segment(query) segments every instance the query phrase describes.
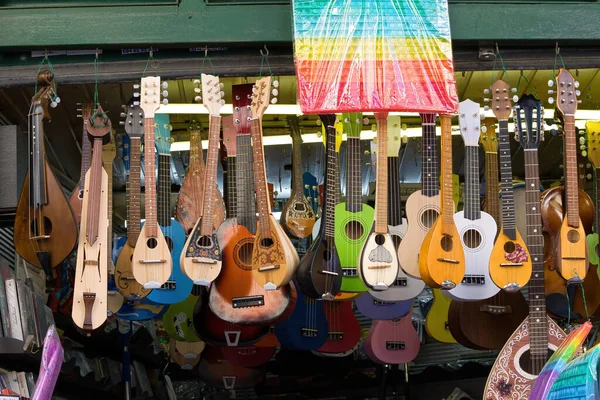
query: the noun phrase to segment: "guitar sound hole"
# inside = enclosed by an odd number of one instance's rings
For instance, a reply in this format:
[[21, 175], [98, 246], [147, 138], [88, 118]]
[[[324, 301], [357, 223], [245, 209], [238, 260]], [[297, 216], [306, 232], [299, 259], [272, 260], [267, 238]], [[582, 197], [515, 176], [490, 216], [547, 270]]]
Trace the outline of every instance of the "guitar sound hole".
[[442, 239], [441, 239], [440, 243], [442, 250], [446, 252], [450, 252], [452, 250], [453, 246], [453, 242], [452, 238], [448, 235], [443, 235]]
[[157, 247], [158, 243], [156, 239], [154, 238], [149, 238], [147, 241], [147, 247], [151, 249], [153, 249]]
[[166, 241], [170, 252], [172, 252], [172, 250], [174, 246], [173, 242], [171, 238], [167, 236], [165, 236], [165, 239]]
[[212, 245], [212, 241], [210, 237], [208, 236], [200, 236], [196, 242], [196, 245], [199, 247], [211, 247]]
[[83, 190], [79, 190], [78, 195], [79, 196], [77, 196], [79, 200], [83, 200], [83, 196], [84, 192]]
[[332, 252], [327, 250], [323, 252], [323, 259], [325, 262], [329, 262], [331, 260], [332, 256]]
[[364, 231], [361, 223], [357, 221], [351, 221], [346, 224], [345, 229], [345, 233], [348, 238], [352, 240], [356, 240], [360, 239], [363, 235]]
[[302, 203], [295, 203], [294, 207], [295, 211], [304, 212], [306, 211], [305, 205]]
[[[537, 363], [540, 365], [537, 368], [532, 365], [532, 361], [531, 357], [530, 350], [528, 350], [522, 354], [518, 362], [519, 366], [526, 372], [530, 374], [535, 376], [539, 375], [539, 374], [545, 363], [541, 361]], [[548, 349], [548, 358], [555, 352], [552, 350]]]
[[241, 262], [247, 265], [251, 265], [252, 263], [253, 243], [251, 242], [247, 242], [249, 243], [244, 243], [240, 248], [238, 252], [238, 256]]
[[478, 231], [473, 229], [474, 230], [469, 230], [463, 234], [463, 241], [466, 246], [471, 249], [475, 249], [479, 247], [481, 243], [482, 239], [481, 235]]
[[506, 242], [504, 246], [504, 251], [507, 253], [511, 253], [515, 251], [516, 247], [514, 243], [509, 241], [510, 242]]
[[437, 210], [431, 209], [427, 209], [421, 216], [421, 224], [427, 228], [430, 228], [434, 223], [437, 219], [439, 214]]
[[385, 236], [381, 234], [377, 234], [375, 237], [375, 243], [378, 245], [383, 245], [385, 242]]
[[567, 234], [567, 239], [568, 239], [570, 243], [575, 243], [579, 242], [580, 238], [580, 235], [578, 231], [574, 230], [570, 230]]
[[31, 231], [33, 232], [34, 236], [45, 235], [50, 235], [52, 231], [52, 225], [51, 220], [44, 216], [43, 219], [43, 232], [40, 230], [38, 230], [38, 220], [37, 218], [32, 221], [31, 226]]
[[262, 247], [271, 247], [274, 243], [272, 239], [270, 238], [263, 238], [260, 243]]

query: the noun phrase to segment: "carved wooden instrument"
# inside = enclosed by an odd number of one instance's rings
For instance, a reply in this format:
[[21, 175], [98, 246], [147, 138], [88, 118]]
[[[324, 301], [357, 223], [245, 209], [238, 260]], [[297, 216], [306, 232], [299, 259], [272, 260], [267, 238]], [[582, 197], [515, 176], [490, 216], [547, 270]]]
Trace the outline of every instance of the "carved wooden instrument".
[[280, 225], [271, 214], [271, 203], [268, 197], [268, 189], [264, 159], [264, 150], [262, 142], [262, 131], [261, 120], [270, 102], [271, 88], [271, 77], [258, 79], [253, 90], [251, 109], [252, 114], [251, 121], [251, 128], [254, 156], [254, 175], [258, 217], [257, 231], [255, 237], [251, 264], [256, 281], [267, 290], [274, 290], [289, 282], [295, 273], [299, 262], [299, 258], [290, 240], [284, 232]]
[[511, 113], [511, 96], [508, 83], [498, 80], [491, 85], [491, 108], [498, 121], [499, 128], [498, 139], [499, 144], [498, 148], [502, 196], [502, 228], [496, 239], [490, 258], [489, 270], [491, 278], [499, 288], [512, 292], [520, 290], [530, 279], [532, 266], [527, 247], [518, 230], [516, 223], [512, 178], [510, 142], [508, 127], [508, 119]]
[[204, 187], [204, 195], [202, 215], [189, 235], [182, 253], [180, 262], [186, 275], [197, 285], [207, 286], [219, 275], [222, 265], [222, 255], [213, 221], [214, 221], [217, 173], [217, 165], [219, 157], [219, 146], [221, 121], [220, 110], [224, 102], [222, 98], [221, 84], [218, 77], [202, 73], [202, 100], [204, 105], [208, 110], [210, 114], [209, 140]]
[[539, 101], [532, 96], [526, 96], [518, 102], [515, 111], [519, 136], [525, 159], [526, 189], [527, 243], [532, 261], [533, 270], [529, 285], [529, 314], [509, 339], [499, 354], [486, 383], [483, 399], [529, 399], [532, 384], [548, 359], [549, 354], [556, 350], [566, 336], [553, 320], [547, 316], [544, 283], [544, 238], [542, 234], [542, 221], [540, 213], [539, 172], [538, 148], [543, 136], [542, 111]]
[[450, 115], [441, 115], [441, 145], [442, 153], [441, 178], [441, 207], [440, 214], [424, 239], [419, 254], [419, 266], [421, 278], [431, 287], [445, 289], [452, 289], [462, 282], [465, 272], [465, 257], [463, 248], [460, 242], [460, 235], [454, 220], [454, 206], [452, 186], [452, 152], [451, 119]]
[[38, 73], [37, 82], [40, 88], [33, 98], [29, 113], [29, 167], [23, 185], [15, 216], [14, 233], [14, 246], [19, 255], [27, 262], [45, 271], [47, 289], [51, 290], [54, 285], [54, 278], [52, 269], [62, 262], [72, 251], [77, 241], [78, 232], [76, 219], [65, 195], [47, 161], [44, 146], [44, 120], [50, 119], [48, 104], [55, 95], [54, 73], [45, 70]]
[[596, 181], [594, 188], [594, 200], [596, 204], [594, 218], [594, 232], [587, 235], [587, 240], [589, 252], [589, 263], [598, 266], [598, 270], [600, 270], [600, 246], [600, 207], [597, 206], [600, 204], [600, 121], [588, 121], [585, 126], [588, 139], [588, 157], [594, 166]]
[[412, 323], [412, 312], [409, 312], [406, 316], [398, 319], [390, 320], [374, 320], [369, 332], [363, 344], [365, 352], [381, 362], [392, 364], [403, 364], [408, 363], [414, 360], [418, 354], [420, 349], [420, 342], [419, 337]]
[[145, 179], [145, 223], [141, 231], [136, 244], [132, 260], [133, 274], [136, 280], [147, 289], [154, 289], [159, 288], [169, 279], [172, 269], [172, 260], [168, 244], [158, 224], [157, 215], [157, 205], [156, 176], [154, 172], [156, 168], [155, 137], [155, 128], [154, 115], [160, 104], [161, 88], [160, 77], [144, 77], [141, 81], [140, 106], [144, 114], [144, 133]]
[[91, 166], [86, 175], [78, 249], [74, 289], [72, 317], [75, 324], [88, 333], [102, 325], [107, 317], [107, 280], [108, 276], [107, 261], [109, 256], [108, 243], [108, 176], [102, 165], [102, 146], [110, 142], [111, 122], [100, 106], [98, 107], [88, 123], [88, 132], [93, 142], [93, 154]]
[[455, 288], [443, 293], [455, 300], [471, 301], [487, 299], [498, 293], [499, 289], [490, 278], [489, 269], [490, 256], [494, 245], [494, 241], [498, 226], [492, 216], [480, 210], [479, 159], [480, 115], [480, 105], [470, 100], [465, 100], [459, 104], [459, 123], [461, 130], [461, 135], [465, 144], [465, 181], [464, 210], [457, 212], [453, 217], [458, 230], [465, 255], [465, 275], [461, 283]]
[[311, 205], [304, 194], [304, 188], [302, 176], [302, 139], [300, 130], [299, 119], [297, 116], [288, 116], [287, 121], [290, 127], [293, 145], [292, 150], [292, 191], [289, 199], [284, 206], [281, 215], [281, 223], [289, 234], [302, 239], [311, 235], [316, 218], [314, 211]]
[[128, 148], [123, 151], [128, 154], [123, 157], [126, 171], [127, 191], [127, 239], [120, 252], [115, 267], [116, 288], [129, 302], [136, 302], [147, 295], [150, 291], [137, 282], [133, 275], [132, 257], [140, 234], [140, 209], [141, 197], [140, 190], [141, 168], [141, 141], [144, 131], [144, 113], [137, 102], [132, 102], [126, 107], [124, 127], [130, 141]]
[[228, 322], [248, 324], [255, 323], [265, 324], [279, 319], [292, 306], [289, 285], [284, 285], [280, 289], [266, 291], [263, 286], [257, 283], [252, 272], [251, 260], [256, 228], [256, 206], [253, 196], [254, 191], [252, 147], [250, 131], [250, 107], [253, 84], [232, 85], [234, 115], [223, 119], [223, 143], [227, 153], [227, 172], [226, 176], [227, 210], [228, 219], [221, 225], [217, 233], [219, 242], [222, 247], [223, 261], [222, 271], [210, 289], [209, 304], [214, 313], [220, 318]]
[[90, 166], [91, 150], [91, 144], [89, 140], [87, 140], [87, 128], [88, 122], [93, 112], [93, 103], [82, 103], [80, 111], [83, 123], [83, 127], [81, 149], [81, 158], [82, 156], [80, 178], [77, 186], [74, 189], [69, 199], [69, 202], [75, 216], [78, 226], [81, 219], [81, 213], [85, 180], [85, 176]]

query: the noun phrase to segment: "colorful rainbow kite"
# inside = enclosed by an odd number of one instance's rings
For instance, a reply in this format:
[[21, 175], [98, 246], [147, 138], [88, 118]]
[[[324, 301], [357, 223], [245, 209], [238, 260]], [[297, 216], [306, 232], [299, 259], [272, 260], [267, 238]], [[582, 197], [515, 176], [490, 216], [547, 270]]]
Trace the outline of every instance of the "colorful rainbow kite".
[[600, 398], [600, 393], [598, 385], [598, 365], [600, 361], [600, 347], [596, 346], [583, 355], [569, 362], [566, 368], [558, 377], [554, 383], [547, 397], [547, 400], [594, 400]]
[[298, 82], [300, 106], [305, 113], [372, 111], [411, 111], [449, 113], [456, 112], [458, 104], [453, 66], [447, 0], [293, 0], [295, 62]]

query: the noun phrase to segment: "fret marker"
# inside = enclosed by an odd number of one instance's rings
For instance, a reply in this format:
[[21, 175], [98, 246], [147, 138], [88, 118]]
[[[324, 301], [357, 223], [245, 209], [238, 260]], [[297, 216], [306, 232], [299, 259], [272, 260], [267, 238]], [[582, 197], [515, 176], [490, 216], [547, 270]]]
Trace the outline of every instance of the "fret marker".
[[538, 258], [536, 257], [535, 256], [534, 261], [538, 261]]
[[539, 311], [540, 310], [538, 306], [536, 309], [536, 311]]
[[538, 274], [535, 274], [535, 277], [538, 278]]
[[537, 229], [533, 229], [535, 230], [532, 232], [537, 233]]
[[536, 209], [536, 207], [532, 207], [532, 210], [535, 211]]
[[538, 319], [536, 319], [536, 322], [540, 322], [540, 320]]
[[537, 298], [535, 299], [539, 299], [539, 295], [534, 296]]

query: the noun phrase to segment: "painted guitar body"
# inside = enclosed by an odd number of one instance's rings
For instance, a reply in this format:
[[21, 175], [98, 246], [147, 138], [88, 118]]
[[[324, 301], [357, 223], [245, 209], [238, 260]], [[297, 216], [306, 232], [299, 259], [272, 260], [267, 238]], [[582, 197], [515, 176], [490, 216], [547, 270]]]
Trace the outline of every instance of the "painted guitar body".
[[371, 354], [378, 360], [391, 364], [403, 364], [408, 363], [414, 360], [418, 354], [420, 349], [420, 341], [417, 333], [412, 323], [412, 312], [403, 317], [398, 320], [374, 320], [371, 328], [363, 345], [366, 352]]
[[[485, 386], [483, 400], [502, 400], [506, 399], [517, 400], [525, 400], [529, 399], [532, 383], [537, 378], [526, 371], [529, 364], [530, 333], [529, 316], [521, 324], [506, 343], [499, 354], [493, 366]], [[548, 344], [549, 352], [554, 352], [566, 338], [565, 334], [559, 326], [548, 316], [547, 320], [548, 330]]]
[[159, 226], [171, 248], [172, 264], [172, 270], [170, 278], [164, 288], [154, 289], [147, 296], [150, 301], [161, 304], [175, 304], [184, 301], [190, 294], [193, 287], [193, 282], [183, 272], [180, 266], [180, 259], [186, 239], [185, 233], [181, 224], [172, 218], [170, 226]]
[[169, 307], [168, 305], [158, 304], [150, 302], [147, 298], [142, 298], [139, 303], [134, 305], [126, 302], [122, 305], [120, 309], [116, 314], [117, 317], [123, 319], [131, 321], [141, 321], [155, 319], [162, 317]]
[[322, 353], [345, 353], [355, 348], [360, 340], [361, 332], [360, 325], [352, 309], [352, 301], [337, 302], [325, 301], [323, 305], [328, 324], [328, 340], [317, 350]]
[[433, 297], [433, 303], [426, 317], [425, 326], [428, 334], [435, 339], [443, 343], [456, 343], [456, 341], [453, 337], [448, 327], [449, 311], [451, 300], [444, 296], [439, 289], [432, 289]]
[[[329, 296], [326, 300], [333, 300], [333, 298], [340, 290], [342, 282], [342, 273], [337, 250], [333, 240], [329, 241], [324, 238], [324, 233], [322, 230], [317, 240], [312, 243], [307, 252], [300, 261], [296, 277], [299, 289], [308, 297], [319, 299]], [[336, 273], [335, 277], [322, 271]]]
[[281, 216], [281, 223], [290, 234], [299, 238], [305, 238], [312, 234], [312, 232], [316, 219], [314, 211], [309, 201], [305, 198], [303, 193], [292, 193], [289, 201], [284, 206]]
[[115, 282], [117, 290], [129, 301], [138, 301], [142, 298], [146, 297], [150, 292], [150, 290], [146, 289], [135, 280], [131, 266], [131, 262], [134, 252], [134, 247], [131, 246], [125, 237], [123, 237], [123, 244], [116, 260], [115, 265]]
[[400, 318], [406, 315], [412, 307], [413, 303], [413, 299], [401, 301], [393, 302], [382, 301], [376, 298], [370, 292], [365, 293], [354, 301], [357, 308], [363, 315], [374, 320], [387, 320]]
[[474, 221], [464, 217], [464, 211], [459, 211], [454, 216], [454, 221], [460, 236], [465, 256], [465, 275], [462, 282], [453, 289], [443, 292], [449, 297], [454, 300], [469, 301], [474, 301], [481, 300], [493, 297], [500, 290], [491, 279], [489, 272], [489, 264], [490, 258], [494, 245], [494, 241], [497, 230], [497, 226], [495, 220], [487, 213], [481, 211], [480, 218]]
[[335, 243], [341, 263], [343, 276], [342, 278], [341, 291], [357, 293], [367, 291], [368, 289], [359, 277], [357, 262], [363, 246], [370, 232], [370, 229], [373, 224], [374, 212], [373, 208], [365, 204], [362, 205], [362, 211], [357, 213], [346, 211], [346, 203], [341, 203], [335, 206]]
[[201, 340], [196, 334], [193, 328], [193, 318], [195, 307], [200, 297], [198, 296], [191, 294], [188, 297], [179, 303], [171, 305], [162, 318], [163, 326], [168, 335], [174, 340], [187, 342], [197, 342]]
[[223, 358], [229, 361], [233, 364], [248, 368], [261, 366], [267, 363], [275, 354], [277, 349], [274, 347], [265, 347], [249, 346], [247, 347], [222, 347], [221, 351]]
[[254, 387], [261, 381], [265, 373], [265, 368], [249, 368], [236, 365], [224, 359], [221, 353], [221, 348], [214, 346], [207, 346], [198, 365], [198, 373], [200, 377], [212, 386], [229, 390], [248, 388]]
[[409, 275], [415, 278], [421, 279], [419, 267], [419, 253], [424, 239], [427, 233], [438, 217], [440, 210], [440, 196], [436, 195], [430, 197], [422, 195], [421, 191], [417, 191], [410, 195], [406, 202], [406, 213], [408, 220], [408, 229], [404, 238], [400, 244], [398, 250], [398, 258], [401, 268]]
[[[528, 253], [525, 243], [518, 230], [516, 230], [516, 240], [511, 240], [502, 230], [498, 236], [490, 257], [490, 275], [495, 284], [500, 288], [510, 291], [514, 291], [517, 284], [517, 290], [523, 287], [529, 280], [532, 270], [532, 265], [531, 258]], [[502, 264], [508, 264], [512, 263], [516, 259], [522, 266], [502, 266]], [[513, 255], [518, 258], [514, 258]]]
[[184, 249], [181, 253], [180, 258], [180, 263], [184, 272], [192, 281], [195, 285], [207, 286], [218, 277], [222, 267], [222, 259], [221, 252], [216, 231], [210, 235], [202, 236], [200, 228], [204, 217], [200, 217], [190, 235], [185, 243]]

